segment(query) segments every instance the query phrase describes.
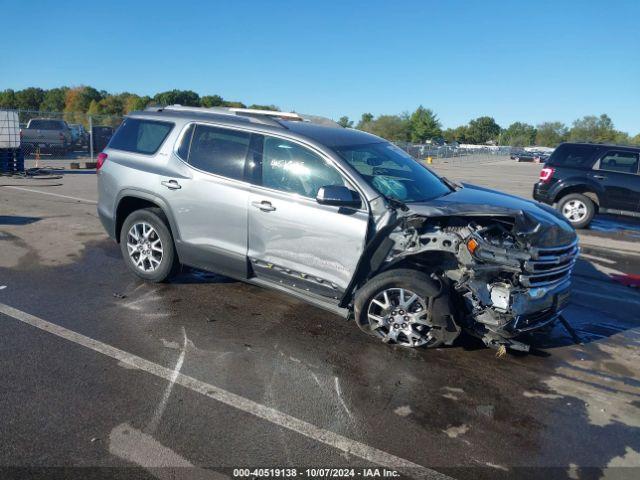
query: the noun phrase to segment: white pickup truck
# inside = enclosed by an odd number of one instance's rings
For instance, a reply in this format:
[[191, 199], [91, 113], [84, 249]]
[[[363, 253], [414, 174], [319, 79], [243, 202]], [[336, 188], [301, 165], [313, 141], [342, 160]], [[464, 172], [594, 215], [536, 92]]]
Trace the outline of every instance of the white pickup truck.
[[66, 122], [58, 119], [38, 118], [30, 119], [26, 127], [21, 130], [21, 142], [23, 150], [26, 154], [30, 154], [34, 153], [39, 149], [40, 152], [54, 153], [63, 155], [67, 153], [72, 144], [72, 138], [70, 129]]

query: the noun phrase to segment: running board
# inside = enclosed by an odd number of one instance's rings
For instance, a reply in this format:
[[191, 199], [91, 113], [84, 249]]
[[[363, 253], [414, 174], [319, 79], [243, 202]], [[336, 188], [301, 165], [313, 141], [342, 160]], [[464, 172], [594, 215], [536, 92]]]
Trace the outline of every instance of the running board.
[[346, 319], [348, 319], [350, 313], [348, 309], [339, 307], [337, 304], [318, 296], [276, 283], [256, 277], [244, 280], [248, 283], [267, 288], [282, 292], [294, 297], [300, 300], [325, 310]]

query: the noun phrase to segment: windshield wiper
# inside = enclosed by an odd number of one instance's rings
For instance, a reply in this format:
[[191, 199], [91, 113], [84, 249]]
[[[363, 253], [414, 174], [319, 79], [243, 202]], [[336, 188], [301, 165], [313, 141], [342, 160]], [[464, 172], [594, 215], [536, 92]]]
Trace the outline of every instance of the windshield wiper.
[[450, 188], [454, 191], [456, 191], [462, 188], [463, 188], [463, 186], [443, 176], [444, 177], [440, 177], [443, 182]]
[[383, 196], [391, 207], [395, 209], [399, 209], [403, 211], [408, 211], [409, 207], [403, 202], [394, 198], [384, 195]]

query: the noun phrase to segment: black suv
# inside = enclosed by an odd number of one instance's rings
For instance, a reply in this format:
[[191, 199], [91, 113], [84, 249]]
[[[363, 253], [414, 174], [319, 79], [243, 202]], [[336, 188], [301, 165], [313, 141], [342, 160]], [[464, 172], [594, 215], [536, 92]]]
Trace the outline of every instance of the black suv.
[[607, 213], [640, 217], [640, 176], [639, 165], [640, 147], [578, 143], [563, 143], [553, 153], [541, 171], [539, 180], [534, 187], [533, 196], [538, 201], [554, 205], [571, 224], [575, 228], [584, 228], [588, 226], [596, 213]]

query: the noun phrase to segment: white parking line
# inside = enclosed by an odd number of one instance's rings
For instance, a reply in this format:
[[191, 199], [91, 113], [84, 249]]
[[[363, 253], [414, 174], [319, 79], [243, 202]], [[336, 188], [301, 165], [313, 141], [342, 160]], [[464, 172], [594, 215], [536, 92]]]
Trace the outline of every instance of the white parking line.
[[142, 432], [125, 423], [119, 425], [112, 430], [109, 436], [109, 452], [129, 462], [134, 463], [149, 471], [152, 475], [160, 480], [174, 480], [178, 478], [186, 478], [200, 480], [228, 480], [230, 477], [211, 470], [197, 467], [177, 453], [161, 444], [149, 435]]
[[97, 201], [82, 198], [53, 193], [51, 192], [46, 192], [15, 186], [6, 186], [3, 188], [8, 188], [35, 193], [63, 198], [70, 199], [78, 201], [97, 205]]
[[0, 313], [62, 338], [151, 374], [169, 381], [175, 379], [175, 383], [234, 408], [300, 434], [346, 453], [371, 462], [376, 466], [396, 469], [409, 476], [422, 478], [443, 480], [452, 478], [438, 472], [349, 438], [317, 426], [270, 407], [261, 404], [208, 383], [180, 373], [176, 375], [175, 371], [81, 334], [4, 304], [0, 303]]

